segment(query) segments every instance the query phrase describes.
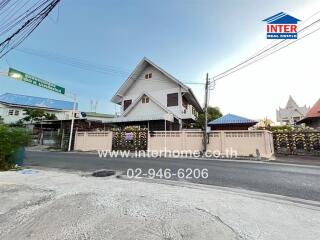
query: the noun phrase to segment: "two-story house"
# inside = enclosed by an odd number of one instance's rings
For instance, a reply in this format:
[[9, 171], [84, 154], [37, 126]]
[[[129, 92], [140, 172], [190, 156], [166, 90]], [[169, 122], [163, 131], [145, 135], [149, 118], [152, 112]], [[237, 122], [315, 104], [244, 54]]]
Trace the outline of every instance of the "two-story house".
[[111, 120], [113, 123], [119, 126], [138, 126], [143, 128], [147, 128], [152, 131], [157, 130], [179, 130], [183, 128], [190, 128], [192, 123], [196, 120], [198, 113], [202, 111], [201, 107], [195, 96], [190, 88], [148, 59], [144, 57], [138, 65], [119, 89], [112, 98], [111, 101], [121, 106], [121, 115]]

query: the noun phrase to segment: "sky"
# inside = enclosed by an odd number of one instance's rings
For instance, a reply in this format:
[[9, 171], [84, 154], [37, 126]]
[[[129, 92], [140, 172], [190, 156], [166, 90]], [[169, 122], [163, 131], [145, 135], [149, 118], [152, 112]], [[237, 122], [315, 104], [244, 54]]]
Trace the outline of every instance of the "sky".
[[[206, 72], [212, 77], [239, 63], [272, 42], [266, 39], [265, 24], [262, 20], [282, 11], [302, 20], [302, 27], [320, 18], [320, 0], [284, 0], [280, 1], [218, 0], [89, 0], [62, 0], [60, 4], [29, 38], [4, 58], [0, 59], [0, 72], [12, 67], [65, 87], [68, 92], [76, 93], [81, 111], [90, 111], [90, 101], [98, 101], [97, 112], [114, 114], [116, 106], [109, 100], [144, 56], [148, 58], [183, 82], [191, 82], [204, 83]], [[275, 121], [277, 108], [285, 106], [290, 94], [301, 105], [312, 106], [320, 97], [319, 67], [320, 45], [320, 30], [272, 55], [218, 81], [214, 90], [210, 92], [210, 105], [219, 107], [223, 114], [231, 113], [254, 119], [269, 118]], [[64, 96], [5, 77], [0, 77], [0, 94], [7, 92], [65, 100], [69, 100]], [[46, 53], [62, 55], [68, 57], [84, 60], [97, 65], [104, 65], [106, 70], [104, 74], [98, 72], [85, 70], [66, 65], [48, 58], [25, 54], [19, 50], [31, 49]], [[189, 84], [201, 104], [203, 104], [204, 85]], [[313, 18], [307, 19], [314, 14]]]

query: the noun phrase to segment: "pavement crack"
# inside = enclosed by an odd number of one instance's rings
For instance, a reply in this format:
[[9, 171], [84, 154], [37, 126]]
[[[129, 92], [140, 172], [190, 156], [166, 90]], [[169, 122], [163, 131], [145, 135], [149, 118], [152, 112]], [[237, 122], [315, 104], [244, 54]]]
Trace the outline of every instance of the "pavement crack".
[[219, 222], [224, 225], [228, 228], [229, 228], [235, 235], [236, 233], [237, 239], [241, 240], [245, 240], [246, 239], [242, 236], [233, 228], [228, 224], [223, 221], [219, 216], [213, 214], [207, 210], [202, 208], [196, 207], [195, 209], [204, 213], [205, 213], [214, 219], [214, 220]]

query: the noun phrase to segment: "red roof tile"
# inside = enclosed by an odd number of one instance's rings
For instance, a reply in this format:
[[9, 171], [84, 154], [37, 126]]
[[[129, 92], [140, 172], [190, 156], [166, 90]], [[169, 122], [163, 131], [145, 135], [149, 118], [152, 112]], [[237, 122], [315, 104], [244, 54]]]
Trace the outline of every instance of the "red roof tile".
[[320, 117], [320, 98], [314, 105], [307, 113], [305, 118], [309, 118]]

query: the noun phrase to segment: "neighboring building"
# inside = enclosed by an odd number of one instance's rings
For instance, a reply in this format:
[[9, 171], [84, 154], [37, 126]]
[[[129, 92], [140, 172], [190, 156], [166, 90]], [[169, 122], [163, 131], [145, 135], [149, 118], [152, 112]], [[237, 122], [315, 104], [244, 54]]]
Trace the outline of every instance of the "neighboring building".
[[289, 96], [289, 99], [285, 108], [278, 108], [280, 109], [276, 111], [277, 115], [277, 120], [280, 124], [293, 125], [297, 123], [299, 121], [304, 118], [306, 114], [309, 110], [309, 108], [305, 105], [301, 107], [299, 107], [292, 97], [293, 96]]
[[[67, 149], [68, 147], [71, 125], [72, 120], [46, 120], [33, 123], [33, 143], [36, 144], [51, 146], [62, 149]], [[112, 126], [110, 124], [101, 122], [101, 121], [90, 120], [83, 118], [76, 118], [74, 122], [74, 135], [76, 135], [76, 132], [89, 132], [93, 131], [95, 132], [100, 131], [102, 132], [110, 130]], [[74, 143], [74, 136], [72, 142], [71, 147], [73, 150]]]
[[85, 112], [84, 115], [81, 113], [84, 117], [85, 118], [88, 120], [97, 121], [105, 122], [115, 117], [114, 115], [110, 114], [99, 113], [93, 112]]
[[[25, 117], [25, 113], [24, 109], [30, 108], [31, 109], [41, 109], [48, 113], [55, 114], [58, 120], [66, 120], [71, 119], [72, 115], [72, 111], [74, 103], [72, 102], [45, 98], [30, 96], [8, 93], [4, 94], [0, 95], [0, 116], [4, 119], [4, 123], [8, 124], [15, 123], [19, 120]], [[77, 110], [76, 114], [78, 116], [80, 115]], [[75, 108], [77, 109], [77, 103]]]
[[305, 117], [297, 123], [300, 124], [305, 123], [306, 125], [307, 126], [318, 129], [320, 129], [320, 98], [307, 113]]
[[191, 89], [161, 68], [146, 58], [143, 58], [142, 60], [128, 78], [122, 85], [113, 97], [111, 101], [121, 106], [121, 112], [120, 116], [110, 120], [118, 126], [135, 126], [147, 128], [152, 131], [157, 130], [178, 130], [184, 128], [190, 128], [195, 121], [198, 113], [202, 111], [202, 109]]
[[226, 115], [221, 117], [208, 123], [208, 126], [210, 126], [211, 130], [247, 130], [251, 127], [252, 127], [259, 122], [249, 119], [239, 116], [232, 114], [228, 114]]

